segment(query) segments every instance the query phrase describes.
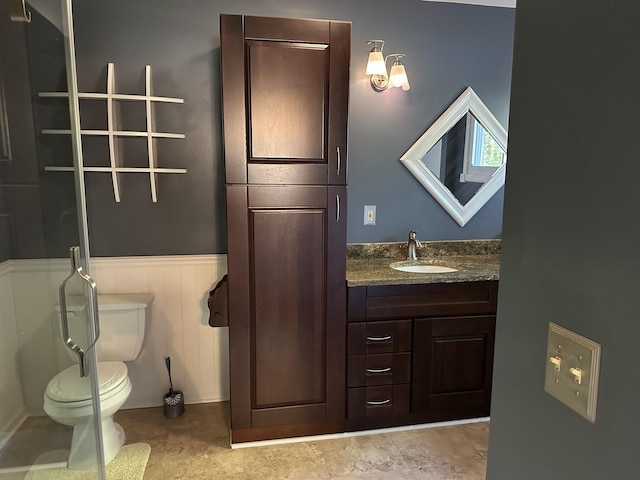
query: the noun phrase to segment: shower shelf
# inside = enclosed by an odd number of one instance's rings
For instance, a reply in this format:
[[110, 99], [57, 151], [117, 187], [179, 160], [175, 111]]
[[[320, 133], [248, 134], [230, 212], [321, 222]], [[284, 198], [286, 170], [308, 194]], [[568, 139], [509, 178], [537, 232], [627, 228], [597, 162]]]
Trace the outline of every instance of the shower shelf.
[[[154, 140], [159, 138], [174, 139], [184, 139], [185, 135], [181, 133], [158, 132], [154, 130], [154, 114], [153, 107], [154, 103], [164, 103], [183, 104], [185, 99], [170, 97], [156, 96], [152, 94], [151, 75], [151, 66], [147, 65], [145, 69], [145, 95], [115, 93], [115, 68], [113, 63], [109, 63], [107, 71], [107, 93], [78, 93], [78, 100], [105, 100], [107, 104], [107, 118], [108, 126], [107, 130], [85, 129], [80, 130], [81, 136], [101, 136], [108, 137], [110, 166], [83, 166], [83, 171], [88, 172], [111, 173], [115, 201], [120, 203], [120, 173], [144, 173], [149, 175], [152, 201], [157, 203], [157, 174], [187, 174], [187, 168], [162, 168], [156, 166], [156, 148]], [[117, 117], [114, 107], [115, 101], [131, 101], [146, 102], [146, 131], [117, 130]], [[139, 137], [147, 139], [148, 166], [144, 167], [125, 167], [121, 165], [118, 150], [117, 143], [119, 137]], [[68, 92], [40, 92], [38, 96], [44, 98], [69, 98]], [[40, 133], [48, 135], [71, 135], [71, 129], [43, 129]], [[44, 166], [45, 171], [73, 172], [75, 167], [67, 166]]]

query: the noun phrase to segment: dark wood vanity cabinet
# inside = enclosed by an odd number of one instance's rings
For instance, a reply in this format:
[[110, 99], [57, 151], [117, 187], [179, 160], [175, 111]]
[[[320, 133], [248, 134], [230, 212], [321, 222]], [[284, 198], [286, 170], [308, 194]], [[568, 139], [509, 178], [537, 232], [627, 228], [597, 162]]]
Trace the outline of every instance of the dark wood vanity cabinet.
[[347, 363], [347, 430], [356, 430], [485, 416], [489, 414], [497, 297], [497, 280], [461, 283], [356, 287], [348, 288]]
[[229, 320], [231, 427], [232, 443], [343, 431], [345, 414], [346, 220], [347, 116], [350, 45], [350, 23], [342, 22], [221, 15], [221, 79], [227, 211], [228, 316]]
[[482, 315], [478, 316], [426, 318], [414, 320], [412, 392], [412, 412], [426, 414], [434, 420], [446, 420], [458, 418], [485, 416], [489, 414], [491, 394], [491, 385], [495, 331], [495, 315]]

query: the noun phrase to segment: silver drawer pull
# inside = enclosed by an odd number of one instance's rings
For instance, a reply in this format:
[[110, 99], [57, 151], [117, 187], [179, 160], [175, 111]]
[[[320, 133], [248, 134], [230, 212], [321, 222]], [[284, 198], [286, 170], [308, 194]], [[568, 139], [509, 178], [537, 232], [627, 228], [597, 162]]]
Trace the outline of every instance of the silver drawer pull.
[[337, 176], [340, 176], [341, 166], [341, 156], [340, 147], [338, 146], [336, 147], [337, 161]]
[[366, 337], [367, 341], [375, 342], [379, 342], [391, 340], [393, 336], [389, 335], [388, 336], [380, 337], [374, 337], [368, 336]]
[[385, 399], [387, 400], [377, 401], [366, 401], [366, 403], [367, 405], [376, 406], [384, 405], [389, 403], [392, 401], [389, 399]]
[[388, 367], [384, 368], [368, 368], [366, 369], [367, 373], [375, 373], [375, 374], [391, 372], [391, 367]]

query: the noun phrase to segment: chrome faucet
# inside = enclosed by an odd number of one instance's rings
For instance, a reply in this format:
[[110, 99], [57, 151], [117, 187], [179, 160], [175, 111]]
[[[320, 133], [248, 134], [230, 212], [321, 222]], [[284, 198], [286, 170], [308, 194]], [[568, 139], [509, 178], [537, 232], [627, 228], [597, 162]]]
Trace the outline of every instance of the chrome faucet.
[[407, 260], [417, 260], [416, 248], [421, 248], [422, 246], [420, 242], [416, 237], [416, 232], [412, 230], [409, 232], [408, 245], [408, 253]]

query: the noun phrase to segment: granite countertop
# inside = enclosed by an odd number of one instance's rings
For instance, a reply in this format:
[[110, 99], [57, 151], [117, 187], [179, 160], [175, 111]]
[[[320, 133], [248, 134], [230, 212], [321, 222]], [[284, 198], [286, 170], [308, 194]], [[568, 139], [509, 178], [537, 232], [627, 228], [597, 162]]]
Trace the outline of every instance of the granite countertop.
[[418, 248], [418, 258], [420, 262], [457, 268], [457, 272], [431, 274], [402, 272], [391, 268], [389, 263], [406, 260], [407, 243], [364, 243], [347, 245], [347, 267], [346, 278], [348, 286], [401, 285], [406, 284], [447, 283], [492, 280], [499, 280], [500, 256], [500, 240], [471, 240], [467, 241], [444, 241], [422, 242], [422, 248]]

